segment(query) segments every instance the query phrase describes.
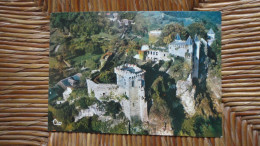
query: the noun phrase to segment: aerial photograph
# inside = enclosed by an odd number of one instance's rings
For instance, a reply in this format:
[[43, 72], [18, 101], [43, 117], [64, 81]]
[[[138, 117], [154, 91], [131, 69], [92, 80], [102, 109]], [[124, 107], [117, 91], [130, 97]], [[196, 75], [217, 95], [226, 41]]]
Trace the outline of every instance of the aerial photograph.
[[50, 45], [49, 78], [48, 119], [48, 131], [80, 132], [97, 133], [178, 136], [209, 137], [222, 137], [222, 119], [221, 86], [221, 12], [179, 12], [175, 11], [123, 12], [88, 12], [66, 13], [52, 13], [50, 19]]

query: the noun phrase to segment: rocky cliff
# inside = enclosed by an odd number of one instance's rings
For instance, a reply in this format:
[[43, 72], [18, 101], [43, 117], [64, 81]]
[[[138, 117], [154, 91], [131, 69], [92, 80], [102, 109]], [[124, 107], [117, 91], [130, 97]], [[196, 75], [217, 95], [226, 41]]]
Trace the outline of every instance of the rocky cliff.
[[181, 80], [177, 81], [177, 86], [176, 84], [177, 90], [176, 94], [181, 100], [181, 102], [183, 106], [185, 111], [189, 116], [193, 116], [194, 115], [196, 111], [195, 110], [195, 101], [194, 99], [195, 89], [196, 88], [192, 87], [192, 83], [191, 76], [189, 76], [186, 81]]

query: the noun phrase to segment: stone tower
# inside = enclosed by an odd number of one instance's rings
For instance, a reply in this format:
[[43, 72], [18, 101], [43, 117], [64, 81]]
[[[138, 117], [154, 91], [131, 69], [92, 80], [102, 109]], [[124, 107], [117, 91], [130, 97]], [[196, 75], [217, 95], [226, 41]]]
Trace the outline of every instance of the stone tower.
[[186, 57], [189, 61], [191, 64], [192, 58], [193, 47], [193, 43], [191, 37], [191, 36], [189, 36], [185, 43], [185, 44], [187, 48], [187, 50], [185, 54], [187, 55], [185, 55]]
[[215, 34], [213, 30], [211, 29], [210, 29], [207, 34], [210, 40], [215, 40]]
[[210, 29], [207, 34], [208, 38], [208, 44], [210, 47], [213, 42], [214, 42], [215, 38], [215, 34], [213, 30], [211, 29]]
[[118, 91], [119, 94], [123, 94], [127, 96], [129, 99], [130, 117], [137, 117], [142, 121], [148, 121], [147, 107], [147, 103], [145, 100], [145, 81], [144, 79], [145, 71], [135, 65], [131, 64], [125, 64], [115, 68], [114, 71], [116, 73], [117, 79], [117, 84], [119, 88]]
[[197, 35], [195, 35], [194, 42], [195, 42], [195, 46], [193, 50], [193, 61], [192, 70], [193, 70], [192, 74], [192, 78], [198, 78], [199, 74], [198, 75], [199, 71], [199, 67], [200, 51], [200, 43], [201, 43]]

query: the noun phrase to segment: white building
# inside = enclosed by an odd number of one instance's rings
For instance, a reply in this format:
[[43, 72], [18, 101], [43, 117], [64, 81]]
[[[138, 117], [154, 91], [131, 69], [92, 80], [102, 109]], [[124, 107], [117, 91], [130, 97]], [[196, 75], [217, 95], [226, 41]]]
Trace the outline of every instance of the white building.
[[177, 57], [177, 56], [179, 57], [183, 57], [189, 59], [191, 59], [192, 54], [193, 50], [193, 45], [192, 40], [190, 36], [189, 37], [187, 40], [181, 40], [180, 36], [181, 35], [177, 34], [174, 41], [168, 45], [169, 53]]
[[149, 36], [153, 36], [158, 37], [161, 35], [162, 31], [160, 30], [151, 30], [153, 31], [149, 31]]
[[142, 45], [141, 50], [141, 51], [145, 51], [149, 50], [149, 46], [147, 45]]
[[102, 100], [102, 97], [106, 96], [110, 96], [112, 98], [118, 96], [122, 96], [124, 95], [128, 97], [128, 100], [126, 99], [120, 101], [120, 103], [127, 118], [128, 117], [130, 121], [132, 116], [133, 117], [137, 117], [142, 121], [148, 121], [147, 103], [145, 100], [145, 83], [144, 79], [145, 71], [135, 65], [131, 64], [125, 64], [114, 68], [114, 72], [116, 73], [117, 79], [117, 84], [99, 84], [87, 79], [88, 93], [89, 94], [94, 94], [94, 95], [98, 100]]
[[158, 61], [161, 60], [167, 61], [171, 60], [169, 56], [171, 55], [167, 52], [158, 50], [149, 50], [147, 51], [146, 52], [146, 60]]
[[161, 60], [168, 61], [174, 58], [171, 58], [169, 53], [168, 52], [165, 47], [157, 47], [157, 49], [149, 49], [151, 48], [147, 45], [142, 45], [141, 49], [138, 53], [138, 54], [135, 55], [134, 58], [142, 60], [144, 60], [149, 61], [147, 60], [157, 61]]

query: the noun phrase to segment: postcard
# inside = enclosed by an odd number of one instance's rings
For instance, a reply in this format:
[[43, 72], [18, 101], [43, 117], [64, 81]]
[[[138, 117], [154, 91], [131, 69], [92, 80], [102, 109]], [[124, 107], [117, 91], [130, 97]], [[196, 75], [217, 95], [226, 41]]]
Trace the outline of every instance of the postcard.
[[146, 12], [142, 11], [134, 12], [123, 12], [89, 12], [67, 13], [52, 13], [50, 24], [50, 47], [48, 117], [48, 127], [49, 131], [101, 133], [122, 134], [155, 135], [182, 136], [207, 137], [222, 137], [221, 74], [221, 12], [192, 12], [156, 11]]

